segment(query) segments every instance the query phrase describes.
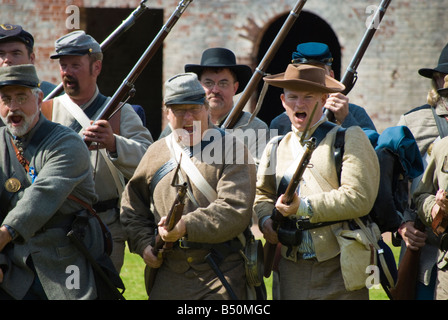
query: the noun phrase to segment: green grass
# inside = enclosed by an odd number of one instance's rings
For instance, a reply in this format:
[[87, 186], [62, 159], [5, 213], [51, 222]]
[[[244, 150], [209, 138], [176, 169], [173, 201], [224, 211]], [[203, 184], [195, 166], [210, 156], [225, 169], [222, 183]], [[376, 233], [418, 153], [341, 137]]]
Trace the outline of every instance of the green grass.
[[145, 264], [140, 256], [136, 254], [131, 253], [127, 247], [126, 247], [124, 263], [120, 275], [125, 285], [126, 291], [125, 289], [124, 297], [128, 300], [147, 300], [148, 298], [146, 292], [144, 281], [144, 272]]
[[[120, 274], [126, 288], [124, 295], [127, 300], [147, 300], [147, 297], [144, 282], [144, 268], [145, 264], [140, 256], [132, 253], [126, 248], [125, 255], [125, 261]], [[370, 300], [390, 300], [382, 288], [378, 289], [373, 288], [369, 290]], [[264, 279], [268, 295], [268, 300], [272, 300], [271, 288], [272, 284], [272, 275], [270, 278]], [[399, 257], [400, 247], [393, 247], [390, 243], [389, 245], [394, 253], [397, 262]]]

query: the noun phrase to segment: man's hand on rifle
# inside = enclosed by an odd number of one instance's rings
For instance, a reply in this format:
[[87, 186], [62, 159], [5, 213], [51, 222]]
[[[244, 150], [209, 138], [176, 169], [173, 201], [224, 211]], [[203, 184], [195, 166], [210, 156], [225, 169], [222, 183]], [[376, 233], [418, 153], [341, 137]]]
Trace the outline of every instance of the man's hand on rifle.
[[349, 101], [348, 97], [341, 93], [332, 93], [326, 101], [324, 107], [328, 109], [333, 112], [335, 118], [338, 124], [342, 124], [349, 113]]
[[448, 206], [447, 192], [443, 189], [439, 189], [436, 194], [435, 199], [436, 203], [433, 207], [431, 213], [433, 220], [436, 216], [437, 214], [441, 209], [445, 216], [446, 215], [448, 214], [447, 210]]
[[274, 231], [273, 226], [273, 220], [270, 218], [264, 221], [262, 228], [262, 230], [261, 230], [266, 241], [272, 244], [276, 244], [280, 241], [278, 241], [278, 236], [276, 231]]
[[414, 227], [414, 221], [407, 221], [401, 225], [398, 231], [402, 238], [405, 242], [406, 243], [406, 247], [412, 250], [417, 250], [423, 247], [425, 244], [427, 236], [426, 233], [420, 231]]
[[289, 204], [283, 203], [286, 202], [284, 198], [284, 194], [283, 194], [278, 198], [276, 203], [275, 206], [278, 211], [285, 217], [291, 216], [292, 215], [296, 215], [299, 208], [300, 203], [300, 199], [297, 194], [298, 193], [294, 193], [292, 201]]
[[174, 242], [186, 235], [187, 231], [186, 229], [186, 225], [183, 219], [181, 218], [171, 231], [168, 231], [168, 230], [164, 224], [165, 224], [166, 216], [163, 216], [159, 222], [158, 227], [158, 231], [161, 238], [166, 242]]
[[153, 254], [152, 249], [153, 251], [153, 247], [150, 245], [149, 245], [144, 249], [142, 257], [143, 257], [144, 262], [150, 267], [153, 268], [159, 268], [163, 262], [163, 260], [162, 255], [157, 256]]
[[94, 124], [92, 120], [91, 122], [92, 125], [86, 128], [83, 133], [86, 141], [93, 142], [89, 147], [90, 151], [91, 150], [99, 148], [105, 148], [108, 152], [112, 153], [116, 152], [116, 142], [114, 134], [112, 128], [110, 124], [107, 120], [97, 120]]

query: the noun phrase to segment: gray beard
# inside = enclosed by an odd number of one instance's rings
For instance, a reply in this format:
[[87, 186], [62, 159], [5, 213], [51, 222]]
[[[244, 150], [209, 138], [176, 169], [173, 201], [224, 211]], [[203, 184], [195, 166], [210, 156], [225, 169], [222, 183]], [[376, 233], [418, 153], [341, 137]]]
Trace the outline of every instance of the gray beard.
[[31, 126], [32, 123], [35, 118], [35, 117], [39, 115], [40, 111], [38, 110], [35, 115], [29, 116], [25, 116], [23, 113], [22, 115], [24, 119], [23, 121], [24, 123], [19, 127], [15, 127], [9, 122], [8, 122], [7, 118], [1, 117], [2, 120], [5, 125], [10, 133], [14, 136], [19, 137], [21, 137], [25, 135], [32, 129]]

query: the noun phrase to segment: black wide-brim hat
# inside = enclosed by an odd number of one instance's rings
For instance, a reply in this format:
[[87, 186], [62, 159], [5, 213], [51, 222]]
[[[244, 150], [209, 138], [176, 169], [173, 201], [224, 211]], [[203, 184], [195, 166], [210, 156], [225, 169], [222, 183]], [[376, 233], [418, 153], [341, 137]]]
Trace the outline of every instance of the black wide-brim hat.
[[200, 64], [186, 64], [184, 68], [186, 72], [193, 72], [199, 75], [204, 68], [228, 68], [233, 71], [236, 75], [239, 85], [236, 94], [237, 94], [243, 91], [252, 76], [252, 71], [250, 67], [246, 65], [237, 64], [235, 54], [231, 50], [224, 48], [209, 48], [203, 52]]
[[429, 68], [422, 68], [418, 70], [418, 73], [422, 76], [427, 78], [431, 78], [433, 77], [433, 73], [437, 72], [445, 74], [448, 74], [448, 43], [442, 50], [438, 61], [438, 65], [434, 68], [433, 69]]

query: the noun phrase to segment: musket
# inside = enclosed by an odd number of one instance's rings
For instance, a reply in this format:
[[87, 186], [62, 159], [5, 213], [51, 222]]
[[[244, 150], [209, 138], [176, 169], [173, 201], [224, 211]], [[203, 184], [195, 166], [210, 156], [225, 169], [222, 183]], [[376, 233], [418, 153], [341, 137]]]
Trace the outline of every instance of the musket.
[[[351, 91], [355, 84], [358, 78], [357, 69], [372, 39], [382, 20], [391, 1], [392, 0], [382, 0], [373, 17], [350, 63], [346, 70], [341, 82], [346, 87], [341, 93], [346, 95]], [[329, 120], [334, 122], [334, 114], [330, 110], [326, 109], [325, 112]]]
[[[177, 194], [172, 206], [168, 214], [164, 225], [169, 232], [174, 228], [181, 218], [183, 213], [184, 206], [184, 202], [187, 191], [187, 183], [185, 182], [179, 185], [175, 183], [180, 167], [180, 159], [172, 180], [171, 185], [172, 186], [177, 188]], [[173, 248], [174, 242], [165, 242], [158, 233], [155, 239], [155, 243], [152, 249], [152, 253], [159, 258], [162, 258], [164, 253], [168, 251]], [[152, 268], [146, 265], [145, 272], [145, 278], [146, 288], [148, 296], [149, 296], [154, 283], [158, 268]]]
[[[418, 279], [418, 274], [419, 260], [421, 252], [421, 249], [413, 250], [407, 248], [398, 268], [397, 281], [395, 287], [390, 289], [390, 295], [391, 300], [415, 300], [416, 296], [416, 290]], [[417, 217], [413, 226], [420, 231], [423, 232], [425, 231], [425, 227], [421, 220]]]
[[[94, 122], [102, 119], [107, 120], [111, 118], [115, 113], [123, 107], [125, 102], [123, 102], [124, 98], [128, 96], [126, 100], [135, 93], [134, 83], [143, 71], [149, 62], [153, 57], [162, 44], [164, 40], [177, 22], [192, 0], [181, 0], [175, 10], [150, 44], [117, 90], [96, 118]], [[88, 146], [92, 143], [86, 140]]]
[[238, 120], [240, 115], [251, 96], [256, 89], [258, 84], [262, 78], [262, 77], [266, 75], [265, 71], [274, 57], [280, 46], [284, 41], [288, 33], [297, 19], [302, 9], [306, 2], [306, 0], [299, 0], [289, 14], [287, 18], [259, 64], [248, 83], [241, 94], [238, 100], [232, 109], [222, 126], [223, 129], [229, 129], [233, 128]]
[[[118, 37], [125, 33], [130, 27], [134, 25], [136, 21], [144, 12], [147, 8], [146, 4], [147, 0], [143, 0], [137, 8], [109, 35], [100, 45], [101, 51], [105, 52]], [[63, 86], [62, 82], [45, 97], [43, 101], [51, 100], [58, 95], [63, 91]]]
[[[305, 128], [300, 139], [300, 144], [306, 147], [305, 151], [296, 170], [285, 191], [284, 196], [284, 203], [288, 204], [292, 202], [294, 194], [296, 191], [303, 173], [307, 166], [314, 150], [316, 146], [316, 138], [311, 138], [306, 141], [304, 140], [309, 131], [311, 124], [313, 118], [319, 104], [316, 102]], [[273, 244], [266, 241], [264, 248], [263, 246], [264, 254], [264, 276], [268, 278], [274, 265], [277, 244]], [[270, 218], [273, 220], [273, 230], [277, 232], [280, 225], [284, 218], [281, 213], [274, 208], [273, 212]]]
[[[440, 208], [439, 208], [432, 221], [431, 226], [432, 230], [437, 237], [441, 236], [446, 230], [448, 226], [448, 216], [446, 212]], [[446, 197], [448, 198], [448, 194]], [[445, 172], [447, 171], [442, 171]]]
[[[313, 137], [306, 141], [305, 142], [305, 150], [303, 154], [299, 164], [293, 176], [288, 185], [283, 197], [283, 203], [290, 204], [293, 200], [294, 195], [300, 182], [302, 176], [309, 163], [312, 154], [315, 148], [316, 144], [316, 139]], [[265, 242], [264, 249], [264, 277], [268, 278], [270, 275], [273, 267], [275, 255], [277, 244], [273, 244], [267, 241]], [[275, 207], [270, 218], [273, 220], [273, 230], [277, 232], [280, 225], [283, 220], [286, 219]]]

